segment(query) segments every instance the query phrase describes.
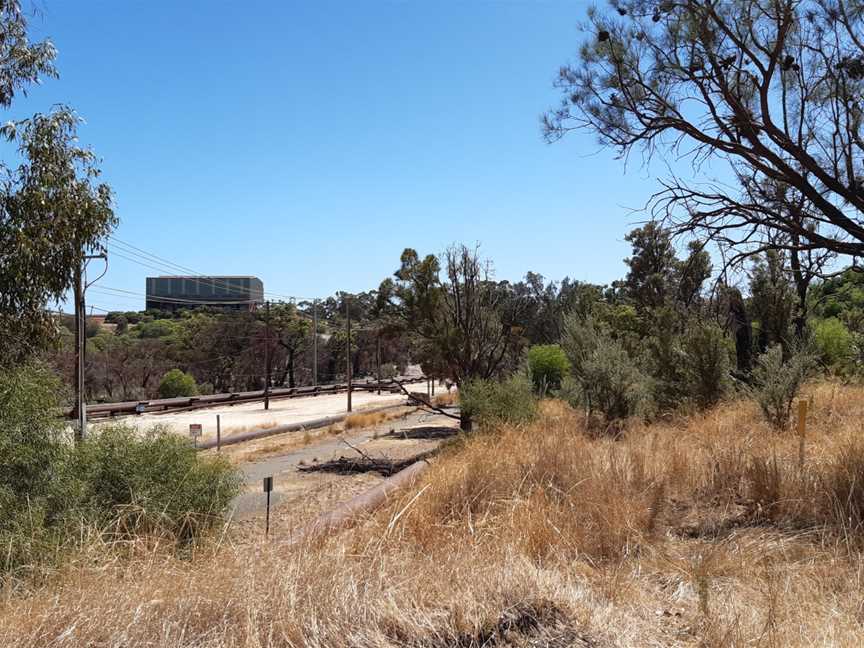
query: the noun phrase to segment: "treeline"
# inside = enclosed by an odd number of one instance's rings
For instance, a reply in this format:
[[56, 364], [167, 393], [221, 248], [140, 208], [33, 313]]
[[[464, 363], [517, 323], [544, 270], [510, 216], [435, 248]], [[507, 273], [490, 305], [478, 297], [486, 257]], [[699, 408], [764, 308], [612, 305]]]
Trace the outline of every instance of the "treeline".
[[[679, 256], [668, 231], [651, 222], [626, 236], [632, 247], [624, 278], [604, 286], [571, 280], [549, 281], [530, 271], [521, 282], [498, 281], [485, 272], [477, 250], [454, 248], [441, 257], [419, 258], [413, 250], [406, 250], [401, 268], [377, 290], [356, 294], [341, 293], [317, 303], [274, 303], [253, 313], [207, 309], [108, 313], [103, 327], [91, 321], [87, 328], [86, 392], [88, 401], [119, 400], [262, 389], [266, 377], [265, 348], [270, 345], [272, 386], [297, 386], [313, 384], [313, 354], [317, 352], [319, 384], [345, 379], [346, 307], [352, 318], [351, 357], [355, 377], [376, 376], [379, 351], [384, 378], [404, 371], [408, 364], [419, 362], [427, 374], [459, 383], [469, 378], [501, 377], [518, 369], [527, 348], [558, 343], [571, 349], [571, 362], [587, 372], [586, 384], [598, 384], [600, 368], [620, 365], [635, 383], [630, 399], [647, 390], [651, 398], [638, 397], [642, 406], [663, 412], [688, 402], [707, 406], [736, 383], [748, 384], [758, 356], [778, 344], [785, 358], [806, 346], [826, 368], [846, 377], [861, 371], [864, 324], [864, 277], [852, 269], [812, 286], [801, 296], [783, 253], [774, 250], [753, 257], [739, 288], [713, 282], [711, 256], [695, 241]], [[65, 319], [60, 344], [49, 357], [61, 376], [71, 376], [75, 365], [71, 318]], [[314, 308], [318, 321], [317, 349], [313, 341]], [[705, 372], [713, 372], [715, 385], [706, 385]]]
[[[317, 352], [317, 377], [319, 385], [344, 379], [346, 347], [346, 303], [352, 320], [351, 351], [353, 372], [356, 377], [376, 376], [380, 349], [382, 377], [389, 377], [404, 371], [409, 361], [407, 343], [398, 336], [379, 331], [373, 317], [374, 293], [350, 295], [341, 293], [317, 303], [274, 303], [253, 313], [203, 308], [176, 311], [112, 312], [105, 317], [106, 327], [91, 319], [87, 327], [85, 376], [87, 401], [111, 401], [263, 389], [266, 376], [266, 351], [268, 347], [271, 359], [271, 385], [291, 387], [314, 384], [314, 356]], [[75, 353], [72, 319], [64, 318], [59, 346], [48, 356], [60, 375], [70, 376], [74, 373]], [[315, 342], [313, 310], [317, 310], [318, 325], [317, 346]]]
[[[635, 415], [657, 416], [676, 410], [708, 407], [736, 390], [751, 390], [770, 420], [781, 427], [788, 418], [792, 400], [802, 381], [818, 367], [846, 378], [859, 377], [864, 366], [864, 279], [854, 268], [823, 281], [814, 280], [804, 293], [798, 290], [785, 254], [774, 249], [750, 258], [739, 286], [715, 281], [710, 255], [697, 241], [690, 244], [682, 256], [676, 251], [671, 233], [652, 221], [627, 235], [633, 251], [625, 261], [627, 275], [605, 287], [573, 281], [549, 282], [532, 273], [516, 284], [494, 281], [478, 252], [458, 245], [439, 258], [431, 255], [421, 259], [414, 250], [405, 250], [400, 269], [379, 288], [380, 314], [413, 339], [412, 351], [429, 374], [447, 376], [464, 386], [475, 384], [465, 414], [484, 408], [476, 393], [495, 394], [497, 388], [477, 383], [528, 373], [538, 393], [555, 392], [609, 425]], [[527, 402], [510, 391], [514, 402]]]

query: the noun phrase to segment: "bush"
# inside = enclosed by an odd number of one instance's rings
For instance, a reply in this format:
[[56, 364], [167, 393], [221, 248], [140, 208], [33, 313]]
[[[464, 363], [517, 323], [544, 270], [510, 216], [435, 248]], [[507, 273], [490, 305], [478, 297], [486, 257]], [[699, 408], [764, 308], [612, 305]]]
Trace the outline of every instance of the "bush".
[[527, 357], [530, 376], [536, 393], [543, 396], [550, 390], [560, 390], [562, 380], [570, 373], [570, 363], [566, 355], [559, 345], [555, 344], [549, 345], [537, 345], [530, 348]]
[[154, 531], [169, 534], [181, 540], [188, 540], [209, 527], [226, 513], [232, 499], [239, 494], [242, 483], [240, 474], [221, 456], [209, 457], [199, 454], [186, 439], [156, 428], [141, 439], [132, 427], [120, 425], [103, 429], [90, 437], [75, 450], [74, 470], [83, 483], [79, 507], [92, 519], [103, 525], [117, 522], [124, 532], [132, 534]]
[[565, 325], [565, 347], [573, 367], [572, 378], [563, 381], [561, 396], [572, 405], [584, 407], [591, 413], [600, 413], [608, 425], [644, 412], [651, 407], [649, 387], [650, 381], [632, 360], [622, 344], [598, 328], [590, 317], [567, 318]]
[[29, 365], [0, 373], [0, 586], [3, 574], [19, 575], [63, 558], [64, 549], [79, 546], [85, 536], [82, 530], [98, 532], [111, 527], [130, 535], [155, 531], [185, 542], [194, 538], [223, 516], [242, 485], [241, 475], [222, 458], [211, 459], [197, 453], [184, 438], [157, 432], [139, 439], [129, 427], [111, 427], [73, 446], [58, 408], [63, 391], [55, 375], [40, 365]]
[[720, 327], [712, 323], [693, 323], [684, 340], [684, 352], [686, 360], [684, 370], [687, 394], [701, 408], [706, 408], [720, 401], [729, 389], [734, 346]]
[[[460, 405], [463, 421], [476, 421], [482, 425], [518, 424], [532, 420], [537, 415], [537, 402], [530, 381], [522, 375], [515, 375], [504, 381], [486, 380], [476, 379], [464, 382], [459, 388]], [[467, 426], [470, 429], [470, 422]]]
[[840, 320], [834, 317], [818, 321], [813, 328], [813, 334], [815, 345], [820, 355], [822, 362], [829, 367], [842, 368], [850, 361], [854, 354], [854, 339], [852, 334]]
[[0, 372], [0, 572], [15, 570], [50, 552], [54, 537], [51, 527], [57, 524], [67, 510], [66, 495], [73, 489], [66, 483], [64, 465], [68, 455], [69, 444], [64, 442], [65, 427], [59, 417], [59, 399], [63, 392], [59, 380], [44, 366], [32, 364]]
[[805, 349], [794, 350], [788, 359], [784, 360], [782, 347], [778, 344], [771, 347], [764, 353], [759, 356], [753, 374], [752, 395], [759, 405], [766, 420], [778, 430], [785, 428], [789, 420], [793, 403], [802, 385], [814, 367], [815, 359], [812, 353]]
[[165, 373], [160, 382], [158, 390], [160, 398], [169, 398], [198, 395], [198, 390], [196, 382], [193, 376], [175, 368]]

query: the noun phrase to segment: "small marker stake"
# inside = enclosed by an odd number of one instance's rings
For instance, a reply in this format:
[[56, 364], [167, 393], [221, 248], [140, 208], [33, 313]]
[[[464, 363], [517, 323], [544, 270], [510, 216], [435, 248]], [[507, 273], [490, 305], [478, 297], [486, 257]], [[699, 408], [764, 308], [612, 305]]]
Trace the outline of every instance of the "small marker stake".
[[270, 516], [271, 492], [273, 488], [273, 476], [268, 476], [263, 479], [263, 489], [266, 494], [266, 506], [265, 529], [265, 537], [269, 536]]

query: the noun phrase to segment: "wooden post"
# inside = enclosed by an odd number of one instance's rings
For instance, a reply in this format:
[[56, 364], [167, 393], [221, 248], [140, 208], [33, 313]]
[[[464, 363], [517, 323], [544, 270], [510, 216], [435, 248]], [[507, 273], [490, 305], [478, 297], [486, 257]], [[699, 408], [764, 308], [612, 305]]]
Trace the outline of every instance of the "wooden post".
[[376, 355], [377, 377], [377, 395], [381, 395], [381, 381], [382, 377], [381, 372], [381, 333], [379, 328], [377, 337], [376, 346]]
[[268, 300], [265, 305], [266, 311], [265, 345], [265, 361], [266, 371], [264, 395], [264, 409], [269, 410], [270, 385], [271, 381], [271, 364], [270, 341], [270, 301]]
[[805, 454], [806, 421], [808, 410], [808, 400], [801, 399], [798, 403], [798, 413], [797, 430], [799, 437], [799, 469], [803, 470]]
[[318, 322], [317, 299], [313, 299], [313, 384], [317, 389], [318, 383]]
[[221, 452], [221, 419], [219, 413], [216, 416], [217, 421], [216, 422], [216, 442], [217, 452]]

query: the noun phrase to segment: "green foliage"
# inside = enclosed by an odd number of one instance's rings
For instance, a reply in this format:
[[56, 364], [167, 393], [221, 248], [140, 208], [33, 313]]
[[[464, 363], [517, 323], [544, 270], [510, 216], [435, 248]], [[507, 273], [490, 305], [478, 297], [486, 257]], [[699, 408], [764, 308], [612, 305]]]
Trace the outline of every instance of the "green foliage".
[[178, 327], [172, 320], [164, 319], [157, 319], [147, 322], [141, 322], [135, 329], [139, 338], [144, 339], [166, 338], [174, 335], [178, 332]]
[[795, 292], [784, 266], [784, 259], [782, 254], [775, 251], [768, 251], [764, 257], [757, 259], [753, 266], [750, 284], [750, 313], [758, 323], [757, 345], [762, 352], [774, 344], [781, 344], [785, 349], [792, 338], [792, 326], [796, 305]]
[[[110, 187], [97, 181], [100, 172], [93, 152], [79, 145], [76, 132], [79, 119], [69, 108], [61, 107], [48, 114], [37, 114], [33, 118], [15, 123], [9, 121], [0, 131], [8, 140], [17, 142], [22, 163], [16, 170], [7, 170], [1, 190], [3, 207], [0, 217], [0, 332], [0, 364], [20, 362], [56, 340], [57, 327], [46, 306], [49, 302], [61, 300], [71, 287], [84, 250], [97, 249], [116, 224]], [[0, 15], [0, 20], [8, 20], [8, 16]]]
[[186, 540], [209, 527], [223, 516], [232, 500], [240, 491], [242, 483], [239, 474], [224, 457], [206, 457], [199, 454], [187, 439], [155, 429], [141, 439], [132, 427], [120, 425], [102, 429], [90, 437], [77, 450], [74, 457], [74, 471], [82, 483], [78, 507], [101, 525], [117, 522], [124, 533], [135, 534], [155, 531]]
[[0, 490], [7, 490], [17, 494], [26, 493], [35, 499], [41, 499], [52, 491], [52, 483], [57, 475], [56, 465], [64, 456], [63, 434], [65, 429], [58, 417], [60, 401], [63, 390], [58, 379], [46, 368], [40, 365], [31, 364], [0, 372]]
[[836, 316], [815, 322], [812, 327], [814, 342], [823, 363], [830, 367], [837, 368], [843, 368], [853, 357], [855, 350], [855, 343], [854, 336], [843, 323]]
[[526, 377], [517, 374], [503, 381], [484, 379], [473, 379], [462, 384], [459, 388], [460, 409], [463, 415], [483, 426], [505, 424], [518, 424], [531, 421], [537, 415], [537, 400], [534, 394], [531, 383]]
[[766, 420], [778, 430], [785, 428], [789, 420], [793, 403], [802, 385], [815, 366], [815, 357], [806, 349], [795, 350], [785, 360], [782, 347], [778, 344], [771, 347], [764, 353], [759, 356], [753, 374], [752, 395], [759, 405]]
[[527, 355], [529, 372], [536, 394], [544, 395], [550, 390], [560, 389], [562, 380], [569, 374], [570, 363], [566, 355], [559, 345], [555, 344], [537, 345], [530, 348]]
[[471, 379], [489, 379], [502, 374], [507, 368], [507, 361], [517, 358], [523, 342], [520, 323], [515, 319], [508, 287], [492, 280], [490, 264], [479, 256], [479, 250], [460, 245], [447, 249], [440, 260], [432, 254], [422, 258], [411, 248], [403, 250], [400, 267], [394, 274], [394, 279], [388, 279], [381, 283], [377, 296], [376, 313], [384, 318], [391, 330], [407, 333], [414, 340], [415, 359], [438, 375], [450, 378], [460, 385]]
[[685, 362], [684, 371], [688, 396], [701, 408], [706, 408], [720, 401], [729, 390], [734, 345], [718, 325], [708, 322], [694, 323], [689, 327], [684, 339], [684, 348]]
[[44, 367], [30, 364], [0, 374], [0, 556], [0, 574], [18, 573], [61, 558], [64, 547], [74, 547], [81, 539], [81, 530], [122, 532], [128, 535], [155, 532], [186, 542], [209, 528], [226, 513], [231, 500], [239, 493], [242, 482], [241, 474], [222, 458], [209, 458], [196, 452], [185, 439], [156, 431], [140, 439], [132, 429], [120, 426], [95, 433], [80, 444], [72, 446], [59, 412], [59, 398], [63, 392], [54, 376]]
[[832, 277], [817, 285], [811, 292], [811, 307], [815, 315], [822, 318], [838, 318], [850, 331], [864, 332], [864, 271], [850, 269], [837, 276]]
[[194, 396], [198, 394], [198, 388], [194, 377], [176, 368], [165, 373], [160, 382], [158, 391], [161, 398], [169, 398], [189, 396]]
[[572, 378], [564, 381], [561, 394], [571, 405], [584, 407], [590, 412], [602, 415], [608, 425], [647, 411], [652, 406], [649, 389], [650, 381], [633, 361], [622, 344], [594, 321], [592, 317], [570, 316], [565, 322], [565, 337], [562, 344], [572, 365]]

